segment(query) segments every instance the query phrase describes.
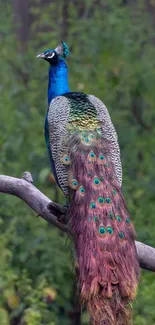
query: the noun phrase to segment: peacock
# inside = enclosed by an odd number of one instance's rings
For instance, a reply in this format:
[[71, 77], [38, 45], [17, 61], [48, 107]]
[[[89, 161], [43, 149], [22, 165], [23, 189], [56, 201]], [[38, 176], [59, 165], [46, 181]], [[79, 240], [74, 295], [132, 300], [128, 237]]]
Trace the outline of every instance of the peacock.
[[80, 295], [81, 306], [87, 306], [90, 316], [90, 322], [94, 325], [132, 325], [132, 302], [135, 298], [139, 279], [139, 264], [135, 244], [135, 230], [125, 203], [121, 188], [122, 182], [122, 170], [118, 137], [106, 107], [101, 100], [92, 95], [79, 92], [71, 92], [68, 83], [68, 68], [65, 60], [69, 52], [65, 42], [61, 42], [55, 50], [49, 49], [36, 56], [45, 60], [49, 63], [48, 102], [48, 108], [45, 120], [45, 137], [49, 155], [51, 168], [57, 182], [68, 200], [68, 221], [76, 251], [77, 279], [77, 284]]

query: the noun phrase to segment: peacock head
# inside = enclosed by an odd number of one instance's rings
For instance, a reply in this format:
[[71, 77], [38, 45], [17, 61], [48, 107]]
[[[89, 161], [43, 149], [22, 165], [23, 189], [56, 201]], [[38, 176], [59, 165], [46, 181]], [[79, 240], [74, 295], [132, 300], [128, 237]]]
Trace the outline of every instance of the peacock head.
[[67, 57], [69, 52], [68, 47], [65, 42], [62, 41], [55, 50], [49, 49], [42, 53], [41, 53], [35, 57], [40, 58], [41, 58], [49, 62], [51, 66], [52, 65], [57, 65], [62, 58], [66, 58]]

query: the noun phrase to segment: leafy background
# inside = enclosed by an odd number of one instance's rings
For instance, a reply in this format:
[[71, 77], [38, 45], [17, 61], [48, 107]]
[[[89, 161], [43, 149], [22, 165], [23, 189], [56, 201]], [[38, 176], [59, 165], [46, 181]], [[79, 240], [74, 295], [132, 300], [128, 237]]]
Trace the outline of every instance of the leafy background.
[[[153, 246], [155, 234], [155, 131], [154, 127], [155, 117], [154, 103], [155, 99], [155, 46], [154, 28], [155, 24], [155, 0], [140, 0], [106, 0], [95, 0], [91, 1], [83, 0], [28, 0], [23, 1], [18, 0], [6, 1], [0, 0], [0, 33], [1, 50], [0, 69], [1, 73], [0, 90], [0, 173], [21, 178], [23, 171], [28, 170], [32, 173], [35, 185], [48, 196], [58, 202], [63, 203], [63, 197], [56, 185], [50, 172], [44, 139], [44, 119], [47, 106], [46, 93], [47, 89], [48, 67], [46, 63], [35, 59], [36, 54], [48, 48], [55, 48], [62, 38], [70, 45], [70, 55], [68, 60], [71, 89], [93, 94], [102, 99], [108, 108], [118, 133], [121, 150], [124, 176], [123, 189], [127, 204], [134, 221], [137, 230], [138, 240]], [[80, 317], [80, 310], [76, 296], [74, 274], [70, 253], [69, 242], [65, 234], [51, 226], [39, 218], [22, 202], [16, 198], [1, 194], [0, 201], [0, 325], [55, 325], [64, 324], [80, 325], [88, 324], [88, 318], [85, 311]], [[153, 273], [142, 271], [138, 295], [134, 305], [134, 325], [155, 325], [155, 311], [154, 307], [155, 293], [155, 278]]]

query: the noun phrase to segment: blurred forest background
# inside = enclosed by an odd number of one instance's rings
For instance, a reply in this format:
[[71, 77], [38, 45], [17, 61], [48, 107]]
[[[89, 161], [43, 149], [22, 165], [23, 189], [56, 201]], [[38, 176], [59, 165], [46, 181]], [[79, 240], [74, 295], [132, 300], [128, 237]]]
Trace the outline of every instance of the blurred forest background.
[[[32, 173], [35, 185], [48, 196], [58, 202], [63, 203], [63, 196], [57, 187], [50, 172], [44, 137], [44, 119], [47, 106], [46, 98], [48, 74], [48, 64], [40, 60], [36, 60], [35, 55], [48, 48], [55, 48], [62, 39], [66, 41], [70, 48], [70, 55], [68, 59], [70, 86], [72, 90], [91, 93], [102, 99], [108, 108], [119, 136], [124, 174], [123, 189], [127, 204], [135, 224], [139, 241], [155, 246], [155, 110], [154, 106], [155, 100], [155, 0], [16, 0], [8, 1], [0, 0], [0, 35], [1, 39], [0, 70], [0, 173], [17, 177], [21, 177], [23, 171], [28, 170]], [[74, 275], [69, 249], [69, 243], [65, 234], [38, 218], [32, 210], [18, 199], [1, 193], [0, 198], [0, 325], [72, 325], [81, 325], [88, 324], [88, 318], [85, 311], [80, 317], [80, 309], [76, 299]], [[153, 273], [142, 271], [138, 295], [134, 307], [134, 325], [155, 325], [155, 278]]]

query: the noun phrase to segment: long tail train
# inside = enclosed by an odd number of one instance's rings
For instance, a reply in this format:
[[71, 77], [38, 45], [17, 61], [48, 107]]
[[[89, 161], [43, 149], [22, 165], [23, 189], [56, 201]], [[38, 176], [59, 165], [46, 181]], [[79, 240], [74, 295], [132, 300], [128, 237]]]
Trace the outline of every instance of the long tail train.
[[68, 153], [70, 161], [69, 174], [69, 185], [71, 193], [71, 202], [69, 210], [69, 219], [71, 231], [74, 239], [78, 266], [78, 283], [82, 303], [86, 305], [90, 314], [93, 325], [127, 325], [132, 324], [132, 310], [131, 303], [135, 297], [138, 283], [139, 273], [139, 265], [134, 241], [135, 237], [135, 232], [114, 172], [113, 164], [108, 159], [108, 151], [109, 143], [103, 140], [97, 131], [93, 132], [79, 132], [70, 136]]

